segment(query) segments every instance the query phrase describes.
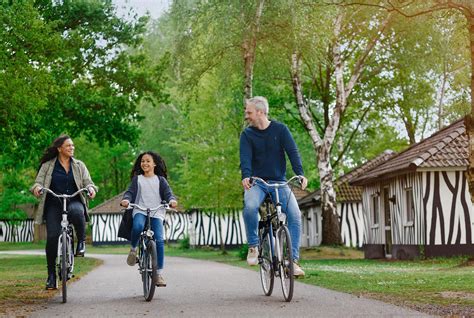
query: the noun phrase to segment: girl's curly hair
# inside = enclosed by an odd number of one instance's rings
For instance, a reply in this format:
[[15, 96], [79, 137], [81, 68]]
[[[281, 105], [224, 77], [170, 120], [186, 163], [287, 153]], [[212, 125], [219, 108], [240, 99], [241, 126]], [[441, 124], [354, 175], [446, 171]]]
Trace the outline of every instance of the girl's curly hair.
[[160, 155], [152, 151], [147, 151], [142, 153], [137, 157], [137, 158], [132, 169], [131, 174], [131, 179], [135, 176], [142, 174], [144, 174], [144, 172], [141, 167], [141, 161], [143, 156], [147, 154], [151, 156], [153, 160], [156, 165], [154, 168], [154, 173], [159, 176], [161, 176], [167, 179], [167, 169], [166, 165], [164, 161]]

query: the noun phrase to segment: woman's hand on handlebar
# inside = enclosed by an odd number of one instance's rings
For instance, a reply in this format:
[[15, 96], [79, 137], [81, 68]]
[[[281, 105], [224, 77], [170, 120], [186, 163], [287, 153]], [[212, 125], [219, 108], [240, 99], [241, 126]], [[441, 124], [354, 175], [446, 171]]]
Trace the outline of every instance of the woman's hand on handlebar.
[[93, 187], [89, 187], [88, 190], [88, 194], [91, 199], [94, 199], [95, 195], [96, 197], [96, 192], [94, 188]]
[[40, 197], [42, 193], [41, 192], [42, 187], [40, 186], [36, 186], [33, 191], [33, 195], [38, 198]]
[[128, 208], [128, 207], [130, 203], [128, 200], [122, 200], [120, 203], [121, 206], [127, 208]]

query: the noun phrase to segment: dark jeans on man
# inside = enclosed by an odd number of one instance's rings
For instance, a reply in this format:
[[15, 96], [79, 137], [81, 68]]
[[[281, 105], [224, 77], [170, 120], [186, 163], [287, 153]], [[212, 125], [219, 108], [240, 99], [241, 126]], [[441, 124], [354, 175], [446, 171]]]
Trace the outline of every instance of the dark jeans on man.
[[[47, 232], [46, 253], [48, 268], [48, 272], [54, 272], [57, 255], [57, 247], [59, 236], [61, 232], [62, 208], [62, 204], [58, 204], [54, 203], [50, 203], [45, 206], [45, 215]], [[68, 202], [67, 210], [68, 209], [68, 221], [73, 224], [78, 241], [85, 241], [85, 214], [84, 216], [85, 209], [83, 203], [79, 201]]]

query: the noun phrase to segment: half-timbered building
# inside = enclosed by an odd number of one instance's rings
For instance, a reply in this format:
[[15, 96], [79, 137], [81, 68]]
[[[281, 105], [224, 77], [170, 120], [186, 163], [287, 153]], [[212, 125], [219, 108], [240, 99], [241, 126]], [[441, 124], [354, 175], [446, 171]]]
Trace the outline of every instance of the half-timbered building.
[[422, 256], [428, 257], [467, 254], [474, 255], [474, 214], [466, 178], [466, 171], [469, 164], [468, 149], [469, 142], [463, 120], [459, 120], [422, 141], [412, 146], [380, 165], [351, 180], [351, 185], [363, 186], [362, 199], [365, 237], [364, 250], [366, 258], [377, 258], [390, 257], [398, 259], [409, 259]]
[[[358, 186], [351, 186], [349, 182], [367, 171], [391, 158], [395, 153], [392, 151], [388, 150], [380, 155], [345, 174], [338, 178], [335, 182], [337, 209], [342, 240], [345, 245], [351, 247], [362, 247], [364, 240], [364, 233], [362, 205], [362, 187]], [[301, 247], [317, 246], [321, 244], [322, 238], [322, 217], [320, 191], [319, 189], [297, 201], [302, 212], [302, 226]]]

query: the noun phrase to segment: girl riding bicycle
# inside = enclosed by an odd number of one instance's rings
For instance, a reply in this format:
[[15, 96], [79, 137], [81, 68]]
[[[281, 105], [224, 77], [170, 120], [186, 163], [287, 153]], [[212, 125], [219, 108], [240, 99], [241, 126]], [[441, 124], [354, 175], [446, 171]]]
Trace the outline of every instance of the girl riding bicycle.
[[[129, 203], [135, 203], [143, 207], [149, 208], [160, 205], [161, 201], [166, 201], [173, 208], [177, 207], [177, 202], [167, 181], [167, 169], [164, 161], [156, 152], [148, 151], [139, 155], [135, 162], [131, 172], [131, 183], [120, 204], [125, 207], [128, 207]], [[164, 257], [164, 233], [163, 224], [165, 216], [165, 211], [161, 210], [151, 216], [151, 227], [154, 232], [157, 249], [157, 281], [154, 283], [159, 287], [165, 287], [166, 283], [163, 277]], [[131, 248], [127, 258], [127, 264], [133, 267], [136, 263], [137, 257], [137, 248], [140, 234], [143, 230], [146, 219], [146, 213], [138, 209], [133, 209], [133, 223], [131, 237]]]

